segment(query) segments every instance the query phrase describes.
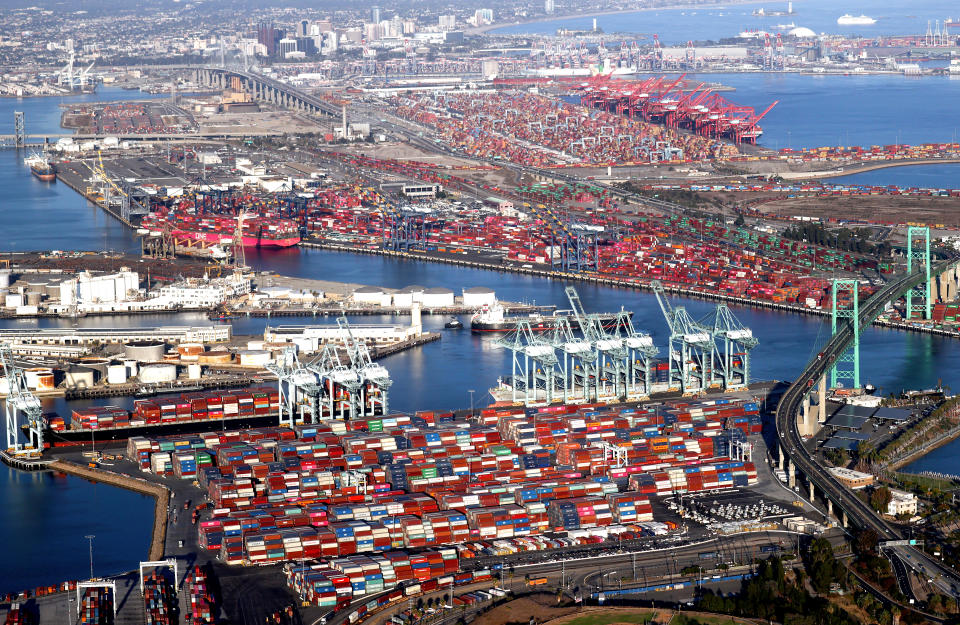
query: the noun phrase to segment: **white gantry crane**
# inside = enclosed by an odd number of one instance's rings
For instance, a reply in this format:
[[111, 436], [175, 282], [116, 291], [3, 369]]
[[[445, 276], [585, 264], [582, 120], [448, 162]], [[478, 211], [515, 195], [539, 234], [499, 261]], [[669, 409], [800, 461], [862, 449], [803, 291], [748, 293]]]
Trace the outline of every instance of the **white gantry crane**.
[[525, 406], [537, 403], [551, 403], [557, 399], [557, 383], [561, 382], [560, 390], [564, 401], [567, 397], [566, 377], [557, 356], [554, 345], [536, 334], [527, 320], [519, 320], [516, 328], [498, 340], [497, 344], [512, 351], [512, 368], [510, 384], [513, 402], [522, 402]]
[[286, 348], [278, 360], [267, 365], [266, 369], [277, 376], [280, 399], [278, 424], [282, 426], [292, 426], [299, 423], [316, 423], [321, 415], [320, 402], [321, 388], [318, 382], [319, 377], [316, 372], [300, 362], [295, 345]]
[[575, 287], [566, 287], [565, 292], [584, 339], [590, 342], [596, 359], [594, 365], [597, 376], [595, 385], [597, 399], [626, 399], [626, 388], [627, 350], [623, 340], [617, 336], [606, 332], [603, 321], [596, 315], [586, 314]]
[[695, 393], [706, 390], [713, 382], [713, 369], [715, 346], [711, 329], [706, 328], [694, 320], [683, 307], [672, 308], [667, 300], [663, 286], [659, 281], [653, 281], [651, 284], [670, 331], [669, 348], [670, 388], [677, 388], [684, 394]]
[[564, 355], [561, 368], [564, 373], [564, 401], [579, 401], [585, 402], [596, 401], [598, 396], [598, 355], [593, 342], [574, 331], [568, 319], [562, 317], [557, 320], [552, 339], [552, 345]]
[[652, 392], [655, 358], [659, 352], [650, 335], [635, 330], [630, 312], [621, 311], [617, 316], [615, 325], [610, 333], [621, 339], [626, 350], [626, 357], [627, 361], [624, 373], [624, 381], [627, 400], [646, 398]]
[[757, 346], [759, 342], [753, 335], [752, 330], [746, 327], [739, 321], [725, 304], [718, 304], [714, 316], [712, 335], [717, 346], [714, 353], [714, 364], [713, 371], [722, 378], [722, 382], [724, 390], [732, 390], [746, 387], [749, 383], [750, 363], [750, 351]]
[[358, 395], [353, 398], [354, 416], [372, 416], [378, 412], [386, 415], [388, 411], [388, 392], [392, 382], [388, 370], [381, 365], [373, 362], [366, 344], [355, 339], [352, 333], [346, 316], [342, 316], [337, 320], [351, 366], [361, 384]]
[[[0, 343], [0, 364], [2, 364], [4, 378], [7, 382], [7, 396], [4, 402], [6, 425], [7, 444], [6, 449], [11, 455], [34, 457], [43, 452], [43, 430], [42, 407], [38, 398], [28, 390], [24, 372], [14, 361], [10, 344]], [[26, 442], [21, 439], [22, 430], [25, 430]]]

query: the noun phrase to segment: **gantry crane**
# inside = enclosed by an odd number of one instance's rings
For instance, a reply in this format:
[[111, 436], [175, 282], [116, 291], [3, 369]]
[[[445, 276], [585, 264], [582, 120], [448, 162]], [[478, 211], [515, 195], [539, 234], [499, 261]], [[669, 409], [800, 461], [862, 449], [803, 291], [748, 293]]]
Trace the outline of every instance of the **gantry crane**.
[[727, 306], [721, 303], [717, 306], [714, 317], [712, 334], [714, 338], [715, 344], [719, 343], [719, 347], [714, 352], [714, 365], [711, 369], [711, 373], [716, 372], [722, 379], [723, 389], [732, 390], [747, 387], [749, 382], [750, 351], [758, 345], [759, 341], [753, 335], [752, 331], [741, 323]]
[[123, 220], [129, 223], [134, 216], [142, 216], [149, 213], [149, 202], [144, 203], [145, 195], [135, 192], [131, 184], [125, 179], [120, 186], [106, 173], [101, 154], [98, 150], [96, 165], [91, 165], [86, 161], [82, 161], [93, 175], [92, 182], [100, 184], [100, 191], [103, 198], [104, 206], [109, 207], [114, 196], [120, 198], [120, 214]]
[[[561, 387], [563, 401], [567, 400], [566, 376], [551, 342], [539, 336], [533, 331], [529, 321], [520, 320], [515, 329], [498, 340], [497, 344], [510, 350], [512, 354], [511, 390], [513, 402], [521, 402], [525, 405], [543, 402], [551, 403], [557, 399], [556, 394], [558, 380], [563, 380]], [[539, 394], [542, 387], [544, 395]]]
[[[24, 372], [14, 361], [10, 344], [0, 342], [0, 364], [2, 364], [3, 374], [8, 386], [7, 396], [4, 402], [7, 442], [6, 451], [16, 456], [38, 456], [44, 449], [43, 434], [42, 407], [38, 398], [28, 389]], [[21, 439], [21, 425], [25, 426], [27, 438], [26, 444]]]
[[598, 375], [596, 386], [598, 397], [622, 399], [626, 399], [626, 391], [627, 349], [622, 339], [614, 335], [608, 335], [597, 315], [588, 315], [585, 311], [576, 289], [572, 287], [566, 287], [565, 292], [584, 339], [591, 343], [597, 359], [595, 364]]
[[357, 396], [352, 398], [354, 411], [352, 416], [373, 416], [379, 410], [380, 414], [388, 414], [388, 390], [392, 383], [389, 373], [385, 367], [373, 362], [366, 344], [354, 338], [346, 316], [338, 317], [338, 323], [352, 370], [356, 372], [361, 385]]
[[627, 351], [627, 366], [625, 370], [626, 399], [636, 399], [648, 397], [652, 391], [654, 359], [659, 352], [650, 335], [636, 331], [633, 325], [631, 312], [622, 311], [617, 314], [616, 322], [610, 334], [621, 339]]
[[562, 317], [557, 320], [551, 339], [551, 345], [563, 353], [563, 361], [560, 367], [564, 374], [564, 397], [565, 403], [572, 400], [585, 402], [596, 401], [598, 396], [598, 370], [597, 365], [598, 355], [593, 343], [589, 340], [582, 336], [578, 336], [571, 326], [569, 319]]
[[670, 331], [669, 348], [670, 378], [670, 388], [678, 388], [684, 394], [695, 393], [705, 390], [710, 383], [713, 375], [712, 368], [715, 346], [710, 330], [697, 323], [687, 312], [684, 307], [673, 308], [667, 300], [663, 286], [659, 281], [653, 281], [651, 285]]
[[297, 350], [294, 345], [285, 349], [278, 361], [267, 364], [265, 368], [277, 376], [280, 399], [278, 422], [280, 426], [292, 426], [298, 423], [317, 423], [321, 414], [319, 402], [321, 391], [316, 372], [301, 363], [297, 355]]

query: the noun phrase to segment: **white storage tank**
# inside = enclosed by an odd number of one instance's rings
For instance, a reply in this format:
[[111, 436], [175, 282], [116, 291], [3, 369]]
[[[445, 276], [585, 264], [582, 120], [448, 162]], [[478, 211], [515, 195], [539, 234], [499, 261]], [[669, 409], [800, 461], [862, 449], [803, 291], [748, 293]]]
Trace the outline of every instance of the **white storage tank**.
[[10, 286], [11, 276], [11, 270], [0, 270], [0, 288], [7, 288]]
[[92, 388], [95, 384], [96, 372], [90, 368], [79, 366], [71, 366], [64, 370], [64, 383], [67, 389], [73, 389]]
[[380, 305], [383, 299], [385, 294], [382, 288], [373, 286], [364, 286], [356, 289], [351, 296], [352, 300], [357, 303], [363, 303]]
[[24, 370], [27, 387], [32, 390], [51, 390], [55, 388], [55, 379], [53, 370], [46, 367], [35, 367]]
[[192, 364], [187, 365], [187, 372], [189, 380], [197, 380], [201, 379], [202, 371], [201, 365], [194, 363], [190, 363]]
[[136, 360], [124, 360], [123, 363], [127, 371], [127, 377], [134, 377], [138, 375], [138, 364]]
[[125, 384], [127, 381], [127, 367], [123, 364], [110, 364], [107, 369], [107, 383], [113, 385]]
[[488, 306], [493, 306], [496, 301], [495, 290], [485, 287], [472, 287], [463, 289], [463, 304], [465, 307], [480, 308], [485, 305]]
[[5, 304], [6, 308], [18, 308], [24, 305], [24, 298], [22, 294], [18, 293], [10, 293], [6, 295]]
[[454, 306], [454, 293], [452, 290], [440, 287], [426, 289], [421, 296], [421, 301], [424, 308]]
[[162, 361], [166, 350], [166, 344], [161, 342], [143, 341], [138, 342], [132, 342], [124, 344], [124, 355], [126, 359], [135, 360], [139, 362], [157, 362]]
[[139, 376], [141, 382], [148, 383], [163, 383], [172, 382], [177, 379], [177, 369], [176, 365], [167, 363], [162, 363], [158, 364], [151, 364], [140, 367]]
[[411, 285], [401, 289], [393, 294], [393, 304], [394, 306], [406, 308], [412, 306], [414, 301], [420, 301], [422, 295], [426, 288], [418, 285]]
[[263, 367], [271, 361], [271, 352], [264, 350], [245, 350], [238, 353], [240, 366]]

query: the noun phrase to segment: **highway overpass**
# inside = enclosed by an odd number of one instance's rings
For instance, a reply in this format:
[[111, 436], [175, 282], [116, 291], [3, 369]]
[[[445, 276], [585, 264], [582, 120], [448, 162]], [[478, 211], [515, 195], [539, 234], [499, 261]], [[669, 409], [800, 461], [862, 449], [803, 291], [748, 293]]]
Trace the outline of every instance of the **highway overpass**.
[[332, 103], [302, 91], [290, 85], [262, 75], [246, 71], [223, 68], [193, 68], [193, 80], [198, 84], [219, 89], [226, 89], [232, 86], [241, 88], [255, 99], [291, 109], [308, 113], [340, 116], [342, 111], [340, 107]]
[[[849, 523], [861, 529], [873, 529], [881, 541], [898, 541], [903, 539], [900, 530], [887, 522], [866, 503], [840, 482], [811, 455], [804, 445], [798, 423], [802, 405], [818, 380], [824, 377], [850, 347], [854, 336], [852, 322], [842, 325], [815, 359], [811, 361], [783, 395], [776, 412], [776, 424], [779, 441], [781, 469], [785, 459], [788, 464], [787, 471], [790, 487], [795, 486], [797, 474], [806, 479], [812, 501], [816, 490], [820, 492], [827, 503], [828, 513], [832, 514], [835, 505], [845, 528]], [[903, 274], [892, 280], [860, 306], [858, 324], [861, 329], [870, 325], [883, 310], [885, 306], [925, 280], [925, 273], [919, 270], [909, 274]], [[932, 579], [945, 591], [956, 597], [960, 597], [960, 579], [955, 572], [932, 560], [914, 547], [899, 546], [895, 549], [908, 565]], [[955, 258], [935, 263], [930, 274], [939, 275], [960, 263], [960, 259]]]

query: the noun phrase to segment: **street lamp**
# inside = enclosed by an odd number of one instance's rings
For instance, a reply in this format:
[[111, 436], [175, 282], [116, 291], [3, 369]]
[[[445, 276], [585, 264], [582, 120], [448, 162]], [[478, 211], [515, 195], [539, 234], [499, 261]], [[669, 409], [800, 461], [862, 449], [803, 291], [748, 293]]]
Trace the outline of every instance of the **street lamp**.
[[470, 414], [472, 418], [474, 415], [474, 395], [475, 391], [474, 389], [470, 389], [469, 388], [468, 393], [470, 397]]
[[90, 573], [90, 577], [91, 581], [94, 577], [93, 568], [93, 560], [92, 541], [95, 537], [95, 535], [85, 535], [85, 537], [88, 541], [89, 547], [89, 555]]

